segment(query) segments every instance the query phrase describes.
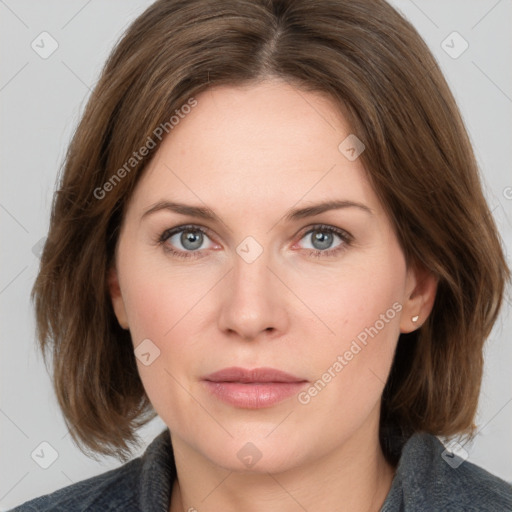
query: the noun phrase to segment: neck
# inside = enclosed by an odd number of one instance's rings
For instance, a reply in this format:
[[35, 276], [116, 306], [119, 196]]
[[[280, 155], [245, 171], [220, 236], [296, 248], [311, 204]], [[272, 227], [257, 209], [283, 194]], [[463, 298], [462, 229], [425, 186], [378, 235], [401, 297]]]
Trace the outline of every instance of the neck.
[[379, 511], [390, 489], [395, 470], [385, 459], [379, 444], [378, 425], [371, 439], [364, 428], [359, 429], [351, 438], [323, 456], [310, 460], [307, 464], [292, 466], [282, 472], [242, 472], [225, 469], [215, 465], [178, 437], [172, 437], [178, 478], [173, 485], [170, 512], [212, 512], [221, 510], [231, 512], [243, 510], [249, 512], [295, 512], [299, 510], [323, 510], [361, 512]]

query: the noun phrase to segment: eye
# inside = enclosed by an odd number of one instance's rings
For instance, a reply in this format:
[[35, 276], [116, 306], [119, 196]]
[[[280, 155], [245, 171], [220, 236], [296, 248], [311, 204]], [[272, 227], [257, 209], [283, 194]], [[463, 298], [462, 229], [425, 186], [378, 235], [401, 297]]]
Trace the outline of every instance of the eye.
[[[305, 249], [311, 249], [310, 255], [317, 257], [324, 256], [329, 256], [336, 255], [347, 248], [351, 244], [353, 237], [346, 231], [333, 226], [321, 225], [317, 225], [305, 233], [301, 239], [302, 240], [310, 240], [310, 246]], [[338, 244], [333, 247], [333, 245], [336, 241], [337, 238], [339, 240]]]
[[[189, 225], [187, 226], [180, 226], [164, 231], [160, 236], [158, 240], [163, 246], [165, 251], [170, 253], [174, 256], [184, 258], [195, 257], [193, 258], [202, 257], [201, 253], [202, 249], [209, 249], [215, 246], [208, 236], [206, 230], [197, 226]], [[203, 247], [205, 240], [210, 240], [211, 244], [207, 247]]]
[[[204, 256], [203, 250], [221, 247], [212, 241], [208, 235], [207, 230], [201, 227], [193, 225], [185, 225], [165, 230], [158, 238], [158, 243], [162, 245], [165, 251], [173, 256], [180, 258], [198, 258]], [[351, 244], [353, 237], [346, 231], [333, 226], [323, 225], [317, 225], [303, 234], [300, 240], [310, 240], [310, 247], [301, 247], [308, 250], [309, 255], [315, 257], [327, 257], [336, 255], [344, 250]], [[203, 244], [209, 239], [210, 243], [206, 248]], [[334, 247], [332, 246], [338, 238], [338, 242]]]

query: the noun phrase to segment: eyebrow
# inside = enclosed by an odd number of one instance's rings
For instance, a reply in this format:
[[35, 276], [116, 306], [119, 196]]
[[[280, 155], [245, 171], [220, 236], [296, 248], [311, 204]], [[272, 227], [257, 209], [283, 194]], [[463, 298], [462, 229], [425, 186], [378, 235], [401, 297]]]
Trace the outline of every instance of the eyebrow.
[[[332, 200], [301, 208], [292, 209], [284, 215], [285, 221], [289, 222], [317, 215], [330, 210], [350, 208], [357, 208], [371, 215], [373, 214], [373, 210], [364, 204], [347, 200]], [[159, 211], [166, 210], [180, 214], [194, 217], [206, 220], [221, 222], [221, 219], [210, 208], [190, 205], [182, 203], [170, 201], [159, 201], [153, 205], [141, 215], [141, 220], [154, 213]]]

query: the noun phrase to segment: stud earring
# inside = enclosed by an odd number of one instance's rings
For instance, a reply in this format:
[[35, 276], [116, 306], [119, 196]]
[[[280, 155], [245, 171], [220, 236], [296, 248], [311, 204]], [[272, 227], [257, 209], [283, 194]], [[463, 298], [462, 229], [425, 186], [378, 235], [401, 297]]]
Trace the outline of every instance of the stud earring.
[[411, 318], [412, 322], [416, 323], [418, 321], [419, 317], [420, 316], [416, 315]]

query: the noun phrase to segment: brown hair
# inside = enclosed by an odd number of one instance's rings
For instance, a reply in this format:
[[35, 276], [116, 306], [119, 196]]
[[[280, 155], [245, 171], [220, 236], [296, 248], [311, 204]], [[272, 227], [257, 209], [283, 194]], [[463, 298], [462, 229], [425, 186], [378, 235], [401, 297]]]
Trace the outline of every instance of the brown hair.
[[[158, 0], [134, 21], [109, 57], [69, 147], [52, 208], [50, 228], [33, 291], [37, 321], [37, 334], [46, 362], [52, 353], [54, 386], [71, 435], [83, 450], [116, 455], [125, 461], [136, 438], [136, 429], [155, 416], [137, 372], [130, 334], [118, 325], [108, 292], [107, 279], [126, 205], [146, 165], [159, 147], [158, 126], [171, 130], [170, 117], [202, 90], [220, 84], [247, 84], [275, 76], [304, 89], [324, 92], [338, 104], [366, 148], [361, 156], [372, 184], [391, 219], [408, 262], [423, 266], [440, 280], [432, 313], [420, 329], [399, 339], [394, 361], [382, 398], [381, 439], [386, 456], [393, 458], [388, 441], [393, 431], [406, 437], [419, 430], [441, 435], [472, 434], [482, 374], [482, 347], [499, 312], [508, 271], [493, 218], [484, 199], [472, 149], [455, 101], [434, 58], [414, 28], [384, 0]], [[137, 151], [151, 140], [157, 145], [147, 155]]]

